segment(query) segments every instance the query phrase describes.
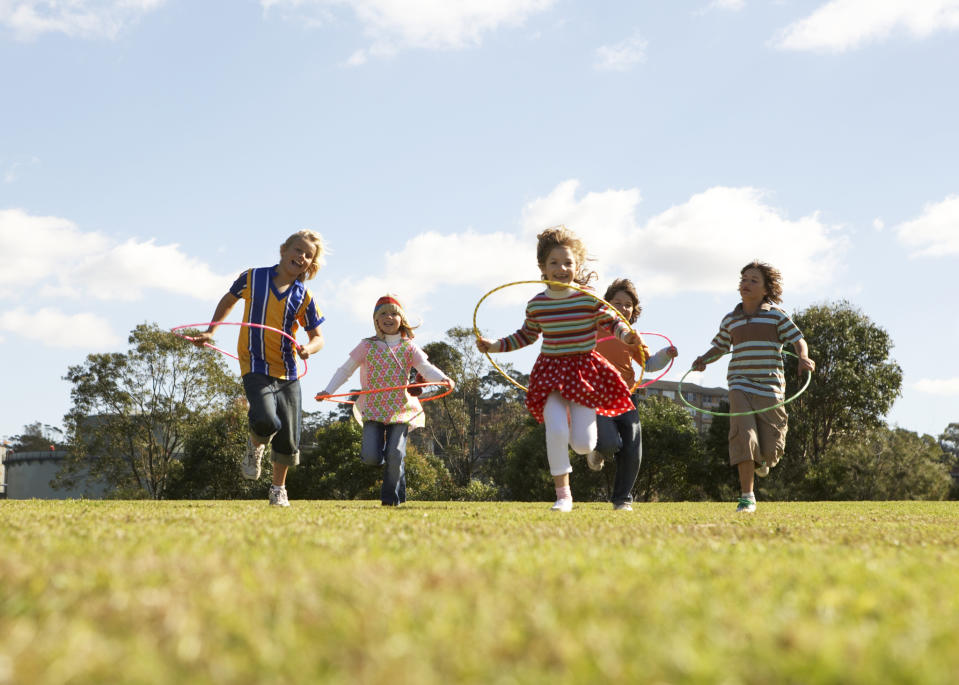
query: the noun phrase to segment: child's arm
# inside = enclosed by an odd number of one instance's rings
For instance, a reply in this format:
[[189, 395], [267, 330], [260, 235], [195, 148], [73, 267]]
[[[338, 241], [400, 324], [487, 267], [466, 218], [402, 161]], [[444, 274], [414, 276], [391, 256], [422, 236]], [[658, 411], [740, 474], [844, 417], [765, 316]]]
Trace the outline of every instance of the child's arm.
[[799, 370], [800, 372], [804, 371], [813, 372], [816, 366], [814, 361], [808, 355], [808, 347], [804, 338], [799, 338], [793, 345], [794, 350], [798, 358]]
[[691, 366], [692, 369], [696, 371], [704, 371], [707, 364], [711, 363], [723, 355], [726, 351], [713, 346], [706, 352], [695, 359]]
[[324, 389], [318, 394], [325, 395], [332, 395], [348, 380], [360, 365], [351, 355], [344, 364], [338, 368]]
[[448, 382], [451, 389], [454, 385], [453, 380], [446, 375], [442, 370], [425, 360], [414, 365], [414, 368], [420, 376], [424, 378], [426, 382]]
[[212, 318], [207, 330], [194, 337], [192, 342], [200, 348], [205, 343], [213, 342], [214, 332], [220, 323], [230, 312], [240, 298], [237, 297], [230, 292], [227, 292], [218, 303]]
[[325, 343], [324, 339], [320, 330], [319, 326], [306, 332], [310, 338], [306, 345], [298, 346], [297, 352], [301, 359], [306, 359], [312, 354], [314, 354], [322, 349]]
[[660, 350], [654, 355], [648, 358], [644, 365], [644, 370], [652, 372], [659, 371], [667, 365], [670, 358], [675, 358], [678, 354], [677, 348], [670, 346]]

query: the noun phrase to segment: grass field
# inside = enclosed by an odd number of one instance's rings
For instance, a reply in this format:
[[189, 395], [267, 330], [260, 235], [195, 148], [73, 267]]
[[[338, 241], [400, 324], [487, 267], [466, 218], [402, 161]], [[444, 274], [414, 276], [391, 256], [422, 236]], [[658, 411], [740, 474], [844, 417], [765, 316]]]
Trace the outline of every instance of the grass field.
[[639, 504], [634, 512], [612, 512], [610, 505], [580, 504], [570, 515], [548, 512], [548, 503], [411, 503], [395, 510], [372, 502], [295, 502], [289, 510], [270, 509], [265, 502], [182, 502], [0, 501], [0, 683], [409, 683], [469, 682], [484, 683], [959, 683], [959, 502], [761, 503], [756, 515], [736, 515], [733, 503]]

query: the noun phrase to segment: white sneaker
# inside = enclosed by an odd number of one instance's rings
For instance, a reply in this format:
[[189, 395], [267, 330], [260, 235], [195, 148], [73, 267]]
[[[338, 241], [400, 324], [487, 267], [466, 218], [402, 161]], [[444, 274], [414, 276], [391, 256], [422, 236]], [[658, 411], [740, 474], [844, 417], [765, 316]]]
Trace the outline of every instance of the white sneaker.
[[740, 497], [738, 501], [737, 513], [752, 513], [756, 511], [756, 501], [745, 497]]
[[755, 475], [761, 477], [765, 477], [769, 475], [770, 469], [769, 465], [765, 462], [758, 462], [755, 471]]
[[603, 468], [605, 459], [603, 454], [595, 450], [588, 453], [586, 458], [588, 466], [591, 470], [599, 471]]
[[614, 510], [621, 511], [633, 511], [631, 504], [627, 502], [628, 503], [622, 503], [614, 505]]
[[568, 512], [572, 511], [573, 507], [573, 502], [572, 498], [563, 498], [557, 500], [551, 508], [552, 511]]
[[269, 496], [269, 502], [271, 506], [288, 507], [290, 506], [285, 486], [271, 486]]
[[244, 478], [251, 480], [256, 480], [260, 478], [261, 474], [261, 463], [266, 447], [265, 445], [254, 445], [252, 439], [248, 439], [248, 445], [246, 453], [241, 463], [241, 471]]

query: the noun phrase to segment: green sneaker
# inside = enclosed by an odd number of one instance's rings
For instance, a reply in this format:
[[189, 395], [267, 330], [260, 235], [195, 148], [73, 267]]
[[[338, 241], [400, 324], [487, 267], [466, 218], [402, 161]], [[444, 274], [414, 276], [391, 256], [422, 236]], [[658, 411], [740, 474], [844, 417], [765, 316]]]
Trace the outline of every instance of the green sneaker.
[[752, 513], [756, 511], [756, 501], [745, 497], [741, 497], [738, 501], [737, 513]]

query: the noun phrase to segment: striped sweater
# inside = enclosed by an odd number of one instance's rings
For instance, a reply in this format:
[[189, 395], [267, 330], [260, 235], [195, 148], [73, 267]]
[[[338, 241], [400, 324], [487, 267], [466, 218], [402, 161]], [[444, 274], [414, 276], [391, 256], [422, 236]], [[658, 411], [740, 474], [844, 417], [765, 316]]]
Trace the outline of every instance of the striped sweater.
[[547, 356], [563, 356], [591, 352], [596, 346], [598, 324], [605, 324], [622, 340], [631, 330], [601, 302], [592, 296], [570, 288], [571, 295], [558, 298], [551, 297], [544, 292], [538, 294], [527, 303], [525, 324], [514, 333], [498, 341], [500, 352], [513, 351], [534, 343], [542, 333], [543, 339], [541, 354]]
[[741, 303], [723, 318], [718, 332], [710, 345], [720, 352], [727, 353], [732, 346], [732, 355], [727, 372], [727, 381], [729, 389], [782, 400], [785, 392], [785, 381], [782, 357], [782, 345], [795, 343], [803, 338], [801, 331], [784, 311], [768, 303], [763, 303], [758, 312], [752, 315], [745, 314]]

